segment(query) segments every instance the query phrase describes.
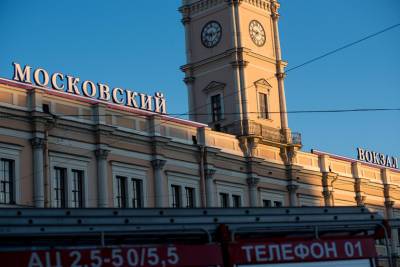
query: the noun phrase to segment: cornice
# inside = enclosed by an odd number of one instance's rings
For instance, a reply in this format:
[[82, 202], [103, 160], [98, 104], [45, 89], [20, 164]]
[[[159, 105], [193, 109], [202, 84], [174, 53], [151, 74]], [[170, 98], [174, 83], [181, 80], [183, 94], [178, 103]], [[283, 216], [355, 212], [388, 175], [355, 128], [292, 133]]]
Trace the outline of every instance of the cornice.
[[[254, 52], [247, 48], [234, 48], [227, 50], [222, 53], [215, 55], [211, 57], [194, 62], [189, 63], [185, 65], [181, 66], [181, 71], [185, 72], [194, 70], [208, 64], [213, 63], [219, 60], [225, 59], [230, 57], [233, 59], [237, 58], [241, 59], [242, 63], [246, 62], [251, 64], [251, 59], [247, 58], [246, 59], [248, 60], [245, 60], [245, 56], [256, 58], [269, 63], [273, 64], [277, 64], [277, 63], [276, 59], [270, 58]], [[282, 61], [282, 65], [283, 64], [287, 63]], [[237, 57], [233, 57], [236, 53]]]
[[191, 4], [184, 5], [181, 7], [179, 9], [183, 16], [190, 16], [195, 15], [204, 11], [206, 11], [216, 6], [220, 5], [225, 4], [229, 6], [234, 5], [238, 6], [244, 3], [253, 7], [266, 11], [273, 13], [276, 12], [278, 6], [280, 5], [274, 0], [201, 0], [195, 2]]

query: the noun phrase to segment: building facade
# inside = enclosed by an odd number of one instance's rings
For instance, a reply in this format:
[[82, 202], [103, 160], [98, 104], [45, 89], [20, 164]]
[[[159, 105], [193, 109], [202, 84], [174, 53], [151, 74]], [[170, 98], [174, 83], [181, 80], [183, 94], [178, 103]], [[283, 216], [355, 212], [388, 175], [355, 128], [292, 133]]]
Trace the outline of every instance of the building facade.
[[[269, 207], [292, 206], [365, 206], [391, 218], [400, 216], [400, 172], [393, 163], [391, 167], [382, 166], [318, 151], [307, 152], [301, 151], [301, 137], [289, 130], [284, 90], [285, 64], [281, 57], [278, 26], [278, 3], [273, 0], [250, 0], [236, 1], [214, 0], [184, 0], [180, 10], [186, 35], [187, 64], [182, 67], [188, 89], [190, 120], [177, 119], [164, 114], [165, 102], [154, 96], [154, 110], [150, 111], [151, 102], [149, 96], [129, 94], [118, 88], [111, 90], [103, 85], [87, 81], [81, 84], [71, 78], [60, 73], [49, 75], [45, 70], [14, 64], [15, 71], [13, 79], [0, 79], [0, 183], [0, 206], [7, 207], [93, 208], [98, 207], [139, 208], [144, 207]], [[140, 97], [141, 104], [136, 103], [134, 96]]]

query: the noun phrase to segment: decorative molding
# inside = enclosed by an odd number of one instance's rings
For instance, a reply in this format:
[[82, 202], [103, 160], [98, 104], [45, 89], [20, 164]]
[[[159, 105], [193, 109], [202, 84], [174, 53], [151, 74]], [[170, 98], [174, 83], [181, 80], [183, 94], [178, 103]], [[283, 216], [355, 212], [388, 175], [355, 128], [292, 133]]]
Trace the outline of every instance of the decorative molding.
[[293, 193], [297, 191], [299, 187], [298, 185], [290, 184], [291, 185], [287, 185], [286, 187], [288, 191], [288, 192]]
[[42, 149], [44, 145], [44, 140], [43, 138], [35, 137], [31, 139], [31, 144], [34, 149]]
[[189, 77], [185, 77], [183, 81], [188, 85], [189, 84], [193, 84], [195, 81], [195, 77], [191, 77], [193, 76]]
[[165, 167], [166, 161], [167, 160], [156, 159], [151, 161], [152, 166], [155, 170], [159, 170], [163, 169], [164, 165]]
[[253, 178], [247, 178], [246, 181], [249, 186], [254, 187], [258, 185], [260, 181], [260, 180], [261, 179], [257, 178], [251, 177]]
[[183, 25], [190, 24], [191, 20], [191, 18], [189, 17], [183, 17], [185, 18], [181, 19], [181, 22]]
[[243, 68], [247, 67], [247, 66], [249, 62], [247, 61], [242, 60], [239, 60], [231, 62], [232, 67], [237, 68]]
[[207, 94], [210, 94], [208, 93], [213, 92], [219, 90], [223, 90], [225, 88], [226, 84], [224, 83], [213, 81], [209, 83], [202, 91]]
[[282, 73], [277, 73], [276, 76], [278, 79], [285, 79], [286, 77], [286, 73], [284, 72]]
[[279, 15], [280, 17], [278, 10], [280, 8], [280, 4], [275, 0], [272, 0], [270, 8], [271, 15], [274, 20], [275, 20], [279, 19]]
[[95, 154], [97, 158], [106, 160], [109, 154], [110, 150], [102, 149], [97, 149], [95, 152]]
[[214, 174], [215, 176], [216, 170], [214, 169], [206, 169], [205, 172], [205, 178], [208, 179], [213, 179]]
[[[179, 10], [182, 14], [187, 16], [190, 15], [194, 15], [202, 12], [212, 8], [216, 6], [221, 5], [229, 1], [223, 0], [202, 0], [194, 2], [194, 3], [182, 6]], [[232, 0], [235, 1], [243, 1], [241, 0]]]
[[268, 89], [268, 90], [273, 87], [270, 85], [272, 84], [268, 83], [268, 81], [266, 79], [262, 78], [260, 79], [255, 82], [254, 83], [254, 84], [256, 88], [259, 87], [264, 89]]

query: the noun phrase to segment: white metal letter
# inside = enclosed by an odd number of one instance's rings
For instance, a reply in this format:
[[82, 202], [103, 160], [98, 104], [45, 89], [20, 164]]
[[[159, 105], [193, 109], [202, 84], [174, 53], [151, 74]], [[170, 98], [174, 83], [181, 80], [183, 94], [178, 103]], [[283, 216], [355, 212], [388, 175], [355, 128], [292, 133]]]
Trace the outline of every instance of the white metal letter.
[[108, 86], [104, 84], [98, 83], [99, 89], [99, 99], [102, 100], [109, 101], [110, 99], [110, 90], [109, 86]]
[[127, 96], [127, 100], [126, 104], [127, 106], [131, 106], [135, 108], [138, 108], [138, 105], [135, 99], [135, 98], [138, 94], [138, 93], [127, 90], [126, 89]]
[[[43, 69], [36, 69], [34, 72], [34, 80], [36, 84], [40, 86], [45, 87], [48, 85], [49, 81], [49, 76], [47, 72]], [[41, 82], [40, 75], [41, 73], [43, 77], [43, 82]]]
[[[83, 94], [88, 97], [90, 97], [95, 98], [97, 94], [97, 88], [95, 84], [91, 81], [86, 80], [86, 81], [83, 82], [82, 87]], [[88, 86], [88, 85], [90, 85], [90, 92]]]
[[155, 112], [159, 113], [166, 114], [166, 101], [163, 94], [159, 92], [158, 91], [155, 95], [154, 100], [155, 98]]
[[31, 67], [27, 65], [25, 66], [23, 72], [21, 68], [21, 66], [17, 63], [15, 62], [13, 63], [14, 67], [14, 75], [13, 80], [19, 81], [21, 82], [32, 83], [31, 80]]
[[79, 88], [78, 90], [77, 84], [80, 80], [81, 79], [70, 76], [67, 75], [66, 77], [67, 77], [68, 84], [67, 88], [68, 86], [68, 93], [74, 93], [78, 95], [80, 95]]
[[54, 73], [51, 77], [51, 83], [53, 88], [57, 90], [63, 91], [65, 87], [64, 84], [60, 87], [59, 85], [58, 87], [57, 80], [58, 76], [62, 82], [63, 78], [64, 80], [64, 75], [61, 73]]
[[358, 153], [358, 159], [364, 161], [365, 161], [365, 153], [364, 149], [358, 148], [357, 147]]
[[143, 94], [140, 94], [141, 100], [141, 109], [148, 110], [148, 111], [152, 111], [152, 96]]
[[112, 92], [112, 98], [115, 103], [120, 104], [124, 104], [124, 100], [122, 96], [123, 94], [123, 89], [119, 88], [114, 88]]

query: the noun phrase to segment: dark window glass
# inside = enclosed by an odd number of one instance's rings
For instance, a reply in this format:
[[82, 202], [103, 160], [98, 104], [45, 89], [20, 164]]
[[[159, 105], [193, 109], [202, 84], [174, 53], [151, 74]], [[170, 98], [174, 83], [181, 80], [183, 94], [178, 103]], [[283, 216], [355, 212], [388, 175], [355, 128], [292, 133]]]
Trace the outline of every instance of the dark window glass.
[[71, 183], [72, 195], [72, 207], [77, 208], [82, 208], [83, 206], [83, 182], [84, 172], [81, 170], [72, 170], [72, 179]]
[[213, 122], [217, 122], [221, 120], [222, 118], [222, 112], [221, 95], [219, 94], [211, 97], [212, 115], [212, 120]]
[[259, 103], [260, 111], [259, 109], [260, 114], [260, 118], [267, 119], [268, 119], [268, 110], [267, 95], [263, 93], [259, 93]]
[[194, 188], [189, 187], [185, 187], [186, 203], [186, 207], [189, 208], [194, 208], [195, 206], [194, 192]]
[[66, 177], [67, 173], [67, 169], [63, 168], [55, 167], [55, 173], [53, 190], [54, 192], [54, 207], [59, 208], [64, 208], [66, 207], [65, 188]]
[[228, 208], [229, 206], [229, 195], [226, 193], [220, 193], [220, 206], [223, 208]]
[[117, 197], [116, 195], [117, 203], [117, 207], [120, 208], [126, 208], [127, 206], [127, 200], [126, 183], [127, 179], [126, 177], [118, 176], [116, 177], [117, 183]]
[[172, 207], [175, 208], [181, 208], [181, 204], [180, 189], [181, 189], [180, 186], [176, 185], [171, 185], [172, 199]]
[[232, 195], [233, 207], [235, 208], [237, 208], [241, 207], [241, 196], [237, 195]]
[[14, 178], [15, 180], [14, 173], [14, 165], [15, 165], [13, 160], [5, 159], [1, 159], [0, 164], [0, 203], [7, 204], [13, 204], [15, 203], [14, 194]]
[[274, 201], [274, 206], [277, 207], [282, 207], [282, 202], [280, 201]]
[[272, 203], [271, 200], [268, 200], [264, 199], [263, 202], [263, 207], [272, 207]]
[[132, 181], [132, 207], [135, 208], [141, 208], [143, 207], [142, 196], [142, 191], [143, 189], [142, 184], [142, 180], [133, 178]]

